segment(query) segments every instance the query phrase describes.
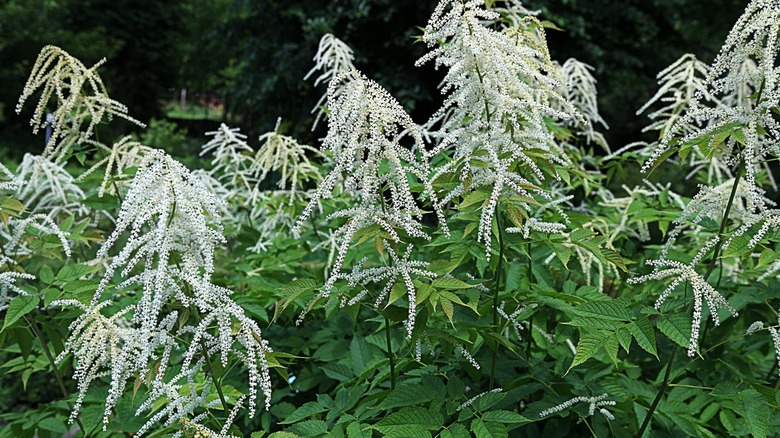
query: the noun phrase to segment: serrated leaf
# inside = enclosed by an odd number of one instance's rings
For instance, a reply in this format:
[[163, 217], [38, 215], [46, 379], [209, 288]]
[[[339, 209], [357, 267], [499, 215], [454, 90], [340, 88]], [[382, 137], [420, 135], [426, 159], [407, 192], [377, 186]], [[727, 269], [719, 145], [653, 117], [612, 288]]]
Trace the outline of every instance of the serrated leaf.
[[737, 413], [743, 416], [753, 436], [757, 438], [767, 438], [769, 431], [769, 419], [770, 413], [769, 408], [761, 395], [751, 388], [740, 393], [740, 397], [742, 401], [743, 410]]
[[466, 427], [459, 423], [456, 423], [449, 426], [439, 434], [440, 438], [473, 438], [466, 428]]
[[673, 155], [677, 152], [677, 148], [673, 148], [668, 150], [663, 153], [656, 159], [651, 167], [647, 173], [647, 176], [651, 175], [654, 170], [667, 159]]
[[631, 313], [626, 305], [619, 301], [611, 299], [612, 300], [593, 301], [583, 304], [574, 308], [574, 312], [582, 316], [604, 319], [609, 319], [617, 321], [631, 321]]
[[454, 327], [453, 317], [454, 311], [454, 306], [452, 302], [446, 298], [440, 297], [439, 300], [439, 304], [441, 305], [442, 309], [448, 318], [452, 326]]
[[38, 277], [44, 284], [49, 285], [53, 283], [55, 278], [54, 274], [51, 268], [47, 265], [43, 265], [38, 273]]
[[358, 422], [353, 422], [348, 425], [346, 430], [348, 438], [370, 438], [371, 434], [370, 430], [370, 426], [362, 424]]
[[39, 296], [25, 295], [17, 295], [10, 303], [7, 309], [3, 326], [0, 332], [4, 331], [5, 329], [13, 324], [21, 318], [35, 309], [40, 300]]
[[666, 336], [675, 343], [684, 348], [688, 348], [691, 332], [691, 317], [685, 314], [680, 313], [677, 313], [666, 316], [661, 316], [657, 322], [657, 328]]
[[734, 236], [729, 245], [726, 249], [723, 254], [724, 257], [740, 256], [745, 254], [751, 251], [750, 244], [751, 238], [743, 234], [743, 235]]
[[316, 282], [310, 278], [300, 278], [292, 281], [278, 292], [285, 298], [276, 302], [272, 320], [275, 320], [291, 303], [304, 294], [316, 288], [317, 286]]
[[608, 337], [608, 336], [605, 332], [594, 330], [584, 331], [580, 330], [580, 337], [576, 349], [576, 353], [573, 361], [567, 372], [576, 366], [585, 362], [603, 347]]
[[470, 406], [475, 410], [479, 412], [483, 412], [486, 411], [498, 403], [506, 397], [506, 393], [500, 392], [486, 392], [479, 396]]
[[89, 274], [97, 271], [97, 267], [83, 265], [79, 264], [69, 264], [62, 267], [56, 276], [58, 281], [64, 282], [68, 282], [79, 279], [79, 278]]
[[570, 233], [569, 237], [572, 242], [578, 242], [595, 235], [595, 234], [592, 230], [582, 228], [578, 228]]
[[628, 271], [622, 258], [619, 253], [610, 248], [602, 247], [600, 251], [602, 255], [608, 261], [616, 266], [624, 272], [628, 272]]
[[434, 288], [451, 290], [464, 289], [472, 288], [473, 286], [461, 280], [454, 278], [444, 277], [433, 279], [431, 284]]
[[400, 407], [420, 405], [429, 401], [436, 397], [436, 394], [428, 387], [417, 382], [410, 383], [404, 382], [395, 389], [390, 392], [380, 405], [381, 409], [385, 410]]
[[474, 191], [465, 196], [461, 202], [458, 206], [458, 209], [462, 209], [469, 206], [482, 201], [486, 199], [490, 196], [490, 192], [478, 190], [479, 191]]
[[389, 415], [374, 425], [374, 429], [389, 437], [405, 437], [412, 438], [420, 436], [430, 437], [430, 430], [438, 430], [443, 423], [444, 418], [439, 412], [432, 412], [424, 408], [416, 407], [414, 408], [407, 408], [395, 413]]
[[617, 364], [617, 357], [619, 350], [619, 344], [617, 338], [617, 336], [613, 334], [613, 335], [609, 336], [604, 344], [605, 350], [610, 358], [614, 364]]
[[503, 423], [518, 424], [531, 422], [533, 421], [515, 412], [504, 410], [496, 410], [494, 411], [489, 411], [484, 413], [481, 418], [485, 421]]
[[295, 424], [289, 427], [288, 431], [296, 434], [301, 437], [305, 437], [324, 436], [328, 431], [327, 424], [321, 420], [307, 420]]
[[632, 336], [630, 332], [627, 328], [623, 327], [616, 331], [616, 335], [620, 345], [628, 354], [629, 352], [632, 340]]
[[486, 422], [481, 419], [477, 418], [471, 422], [471, 429], [476, 438], [508, 438], [508, 432], [506, 428], [503, 424], [498, 423]]
[[507, 204], [506, 209], [508, 216], [513, 224], [517, 227], [523, 227], [524, 219], [528, 219], [528, 215], [526, 211], [522, 208], [514, 204]]
[[580, 327], [587, 327], [608, 330], [616, 330], [624, 326], [625, 322], [612, 319], [604, 319], [595, 317], [581, 316], [575, 316], [573, 319], [565, 324]]
[[646, 351], [654, 356], [658, 359], [655, 335], [652, 325], [647, 317], [641, 316], [635, 321], [627, 327], [639, 346]]
[[405, 284], [403, 281], [399, 281], [394, 283], [391, 289], [385, 308], [389, 306], [396, 301], [401, 298], [407, 295], [407, 289]]
[[300, 438], [300, 436], [290, 432], [283, 431], [281, 432], [275, 432], [268, 436], [267, 438]]
[[299, 421], [319, 413], [325, 412], [328, 409], [316, 402], [311, 401], [304, 404], [298, 408], [285, 418], [284, 421], [279, 422], [279, 424], [291, 424]]

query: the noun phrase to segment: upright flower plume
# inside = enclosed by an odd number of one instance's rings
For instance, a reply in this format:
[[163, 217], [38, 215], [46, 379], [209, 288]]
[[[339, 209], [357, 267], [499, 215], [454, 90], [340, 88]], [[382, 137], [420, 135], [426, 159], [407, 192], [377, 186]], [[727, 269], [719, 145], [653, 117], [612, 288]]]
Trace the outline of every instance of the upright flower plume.
[[[420, 131], [398, 102], [380, 86], [355, 70], [338, 76], [331, 81], [328, 94], [329, 130], [323, 146], [332, 152], [335, 165], [334, 169], [324, 177], [298, 221], [294, 230], [296, 233], [321, 199], [332, 196], [337, 183], [343, 179], [343, 189], [356, 198], [356, 207], [334, 212], [328, 219], [347, 218], [347, 222], [334, 233], [338, 253], [320, 297], [328, 297], [336, 281], [344, 276], [340, 272], [353, 238], [359, 230], [374, 226], [380, 227], [395, 244], [402, 242], [401, 231], [409, 236], [430, 239], [420, 221], [423, 211], [410, 187], [413, 178], [422, 185], [422, 195], [430, 201], [444, 231], [448, 232], [444, 216], [429, 179], [430, 172]], [[401, 277], [409, 281], [409, 272], [422, 273], [422, 266], [408, 260], [409, 252], [401, 260], [391, 251], [391, 256], [399, 265], [397, 269], [379, 270], [375, 274], [388, 279]], [[410, 282], [406, 281], [410, 316], [406, 324], [409, 334], [414, 324], [415, 292]], [[358, 268], [351, 282], [365, 283]], [[404, 141], [411, 143], [412, 149], [404, 145]]]
[[[306, 80], [316, 72], [321, 71], [320, 75], [315, 80], [314, 85], [316, 86], [322, 83], [329, 84], [337, 75], [356, 69], [353, 63], [354, 57], [352, 49], [345, 43], [329, 33], [324, 35], [320, 40], [318, 50], [314, 57], [315, 65], [306, 75], [303, 80]], [[326, 92], [318, 101], [315, 107], [312, 111], [317, 113], [312, 129], [316, 128], [319, 120], [327, 114], [325, 104], [328, 94]], [[333, 91], [338, 94], [341, 89], [337, 89]]]
[[[444, 66], [449, 69], [443, 81], [442, 93], [449, 93], [443, 105], [430, 119], [442, 121], [439, 132], [440, 142], [433, 152], [454, 149], [451, 161], [438, 170], [436, 176], [454, 172], [459, 175], [460, 183], [442, 199], [448, 201], [479, 186], [492, 186], [491, 195], [482, 210], [477, 239], [486, 244], [488, 258], [490, 254], [493, 215], [500, 196], [506, 194], [518, 194], [530, 199], [533, 192], [544, 197], [550, 196], [533, 182], [557, 175], [553, 165], [569, 165], [570, 161], [565, 152], [555, 141], [547, 126], [546, 118], [565, 120], [578, 112], [560, 93], [562, 83], [559, 72], [549, 56], [544, 35], [538, 21], [529, 16], [523, 21], [524, 27], [507, 29], [501, 32], [486, 27], [482, 22], [497, 20], [498, 14], [484, 9], [484, 2], [480, 0], [466, 1], [442, 0], [429, 20], [423, 39], [433, 50], [418, 61], [418, 65], [434, 60], [437, 67]], [[563, 105], [564, 111], [554, 108]]]
[[[250, 393], [248, 400], [249, 412], [254, 413], [258, 385], [262, 390], [267, 408], [270, 400], [270, 380], [265, 353], [271, 351], [259, 328], [232, 299], [230, 290], [212, 284], [210, 279], [214, 268], [214, 252], [223, 242], [220, 213], [222, 202], [211, 193], [182, 165], [161, 151], [154, 150], [147, 154], [131, 184], [120, 210], [115, 229], [97, 253], [97, 258], [107, 258], [121, 236], [127, 235], [127, 241], [113, 257], [90, 304], [86, 305], [70, 300], [58, 304], [80, 307], [85, 313], [71, 325], [72, 333], [64, 350], [75, 354], [81, 402], [92, 380], [104, 372], [111, 374], [111, 387], [106, 403], [106, 420], [124, 390], [127, 381], [134, 376], [153, 373], [151, 398], [164, 397], [173, 402], [165, 388], [183, 379], [193, 386], [192, 376], [200, 371], [212, 353], [220, 355], [223, 366], [227, 366], [230, 357], [237, 357], [248, 368]], [[111, 316], [103, 316], [102, 312], [112, 303], [103, 297], [110, 283], [117, 274], [125, 280], [115, 288], [134, 292], [138, 298], [136, 303]], [[171, 380], [166, 380], [165, 369], [180, 366], [181, 372]], [[174, 362], [172, 358], [176, 352], [182, 353], [183, 360]]]
[[[52, 126], [52, 134], [42, 155], [58, 164], [66, 158], [72, 145], [89, 139], [98, 124], [115, 116], [120, 117], [142, 126], [143, 124], [129, 116], [124, 105], [108, 97], [105, 87], [96, 70], [105, 60], [101, 61], [89, 68], [61, 48], [48, 45], [41, 50], [17, 104], [16, 113], [20, 112], [24, 104], [37, 90], [42, 89], [41, 94], [32, 119], [33, 133], [37, 133], [41, 127]], [[56, 99], [56, 109], [52, 111], [53, 121], [43, 119], [52, 96]]]

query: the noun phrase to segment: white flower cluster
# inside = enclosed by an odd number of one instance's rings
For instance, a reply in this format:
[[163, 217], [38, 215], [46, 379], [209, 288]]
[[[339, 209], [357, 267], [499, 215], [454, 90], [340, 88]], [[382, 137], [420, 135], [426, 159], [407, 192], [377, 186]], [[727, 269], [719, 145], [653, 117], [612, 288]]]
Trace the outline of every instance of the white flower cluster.
[[[92, 381], [104, 374], [110, 374], [111, 384], [105, 407], [105, 421], [123, 393], [127, 381], [134, 376], [151, 374], [151, 395], [137, 413], [152, 408], [155, 399], [165, 398], [169, 404], [151, 418], [151, 423], [166, 416], [169, 424], [204, 403], [197, 397], [174, 397], [184, 385], [194, 391], [193, 376], [199, 373], [210, 354], [220, 354], [223, 366], [227, 366], [229, 357], [237, 357], [248, 368], [250, 392], [247, 405], [253, 416], [259, 385], [268, 409], [270, 398], [270, 378], [265, 354], [271, 350], [262, 338], [260, 329], [230, 297], [232, 291], [212, 284], [210, 278], [214, 268], [214, 252], [224, 241], [219, 211], [223, 202], [202, 186], [187, 169], [162, 151], [152, 149], [143, 160], [123, 202], [114, 230], [97, 253], [97, 259], [107, 258], [121, 236], [127, 235], [127, 241], [111, 261], [90, 304], [86, 305], [72, 300], [57, 302], [53, 304], [79, 307], [85, 312], [71, 324], [71, 333], [61, 358], [70, 351], [75, 355], [80, 402]], [[103, 297], [112, 279], [118, 274], [126, 280], [115, 287], [137, 293], [138, 302], [107, 317], [102, 315], [114, 302]], [[174, 364], [174, 351], [183, 353], [183, 361], [175, 363], [182, 368], [178, 376], [166, 380], [166, 370]], [[71, 419], [76, 416], [80, 403], [75, 407]]]
[[[732, 29], [714, 62], [709, 69], [704, 86], [696, 91], [684, 113], [664, 134], [659, 145], [643, 167], [645, 171], [668, 150], [675, 136], [683, 134], [676, 144], [684, 144], [692, 140], [711, 137], [709, 147], [714, 147], [719, 132], [727, 132], [733, 128], [739, 128], [743, 138], [737, 140], [732, 135], [725, 144], [724, 163], [727, 167], [739, 161], [744, 164], [745, 178], [748, 185], [748, 209], [752, 211], [760, 207], [762, 203], [761, 190], [756, 181], [756, 173], [764, 161], [780, 154], [780, 150], [774, 139], [780, 136], [780, 125], [772, 111], [780, 97], [780, 88], [775, 69], [778, 47], [778, 30], [780, 26], [780, 0], [752, 0]], [[746, 100], [735, 96], [743, 95], [745, 86], [754, 87], [761, 83], [760, 91]], [[745, 68], [752, 61], [756, 68]]]
[[[328, 98], [329, 116], [329, 130], [322, 146], [333, 153], [334, 168], [320, 183], [293, 229], [296, 234], [320, 200], [332, 197], [335, 185], [342, 180], [344, 189], [356, 199], [357, 206], [335, 212], [328, 219], [346, 218], [347, 222], [334, 233], [334, 238], [338, 243], [338, 255], [331, 269], [331, 275], [339, 273], [353, 238], [359, 230], [376, 225], [381, 227], [395, 243], [402, 241], [397, 229], [413, 237], [430, 239], [420, 222], [423, 213], [410, 187], [410, 175], [423, 185], [423, 196], [429, 199], [438, 217], [440, 226], [447, 233], [445, 218], [429, 179], [430, 169], [424, 153], [424, 145], [418, 128], [396, 100], [379, 85], [356, 71], [337, 76], [330, 82]], [[331, 277], [322, 292], [321, 297], [328, 297], [334, 281]], [[401, 143], [408, 139], [414, 144], [412, 150]]]
[[[545, 173], [537, 163], [540, 159], [557, 165], [570, 165], [570, 160], [547, 127], [546, 118], [565, 120], [579, 113], [559, 92], [563, 85], [559, 72], [549, 56], [544, 35], [533, 16], [523, 20], [524, 27], [506, 29], [502, 32], [485, 26], [483, 22], [495, 20], [500, 16], [495, 12], [485, 10], [482, 0], [461, 1], [441, 0], [429, 21], [422, 39], [433, 49], [418, 61], [419, 65], [435, 59], [436, 67], [445, 66], [448, 71], [442, 83], [442, 92], [448, 94], [443, 105], [430, 119], [441, 124], [437, 135], [440, 141], [431, 153], [454, 149], [452, 160], [437, 170], [434, 179], [446, 173], [458, 172], [461, 183], [442, 199], [447, 202], [480, 186], [493, 186], [489, 201], [483, 206], [477, 235], [478, 240], [485, 243], [487, 258], [491, 252], [493, 216], [500, 197], [506, 193], [532, 197], [531, 191], [548, 199], [550, 195], [531, 181], [545, 181]], [[530, 211], [530, 205], [523, 206]]]
[[306, 180], [320, 180], [321, 176], [318, 167], [311, 162], [306, 155], [306, 152], [319, 153], [316, 149], [310, 146], [299, 144], [294, 138], [283, 135], [278, 130], [282, 119], [278, 119], [274, 131], [266, 133], [260, 136], [259, 140], [262, 144], [254, 158], [253, 167], [260, 173], [258, 179], [263, 181], [270, 171], [281, 173], [277, 185], [280, 190], [285, 190], [289, 184], [290, 194], [290, 203], [294, 199], [297, 185]]
[[33, 252], [28, 246], [27, 242], [24, 238], [27, 234], [29, 228], [45, 234], [56, 236], [62, 244], [64, 254], [67, 258], [71, 256], [71, 249], [68, 241], [68, 237], [49, 216], [42, 213], [36, 213], [21, 219], [11, 217], [6, 225], [0, 227], [0, 237], [6, 241], [4, 250], [8, 258], [16, 260], [18, 257], [28, 255]]
[[[364, 259], [353, 268], [351, 273], [337, 273], [330, 277], [325, 287], [326, 290], [330, 289], [337, 280], [342, 278], [348, 281], [351, 286], [359, 285], [364, 286], [370, 283], [377, 283], [384, 282], [385, 285], [375, 300], [374, 307], [378, 307], [387, 297], [394, 285], [400, 280], [405, 285], [408, 304], [408, 317], [404, 324], [407, 331], [407, 338], [411, 338], [415, 326], [416, 310], [416, 289], [411, 275], [433, 279], [437, 277], [436, 273], [426, 270], [430, 263], [424, 261], [410, 260], [414, 245], [408, 245], [402, 257], [398, 256], [396, 252], [387, 241], [382, 240], [382, 245], [391, 258], [386, 266], [367, 268], [363, 268]], [[365, 297], [368, 293], [368, 289], [364, 289], [349, 300], [342, 299], [342, 305], [354, 305]]]
[[670, 277], [676, 277], [660, 295], [655, 304], [655, 308], [659, 310], [664, 302], [677, 286], [685, 282], [690, 282], [694, 295], [693, 318], [688, 350], [688, 356], [693, 358], [697, 349], [700, 328], [702, 320], [702, 304], [705, 300], [715, 325], [719, 325], [720, 320], [717, 309], [726, 308], [734, 317], [738, 315], [737, 311], [728, 303], [722, 295], [718, 292], [695, 270], [695, 266], [706, 253], [716, 244], [717, 240], [713, 239], [700, 251], [691, 263], [687, 265], [677, 261], [669, 260], [648, 260], [647, 264], [657, 268], [654, 272], [642, 276], [629, 279], [628, 283], [635, 284], [651, 280], [658, 280]]
[[593, 416], [598, 407], [599, 412], [610, 420], [614, 420], [614, 416], [603, 406], [612, 406], [616, 405], [616, 401], [606, 400], [609, 394], [605, 393], [601, 395], [592, 397], [578, 396], [558, 405], [540, 412], [539, 416], [544, 417], [565, 410], [578, 403], [588, 403], [589, 407], [588, 416]]
[[23, 159], [17, 169], [18, 181], [23, 182], [17, 191], [16, 198], [25, 205], [26, 210], [33, 214], [42, 213], [51, 218], [63, 218], [71, 216], [82, 217], [89, 213], [89, 208], [79, 202], [85, 198], [85, 194], [75, 183], [75, 179], [65, 168], [63, 163], [57, 164], [42, 156], [33, 155], [28, 153], [24, 155]]
[[[329, 84], [337, 75], [356, 69], [353, 63], [354, 57], [352, 49], [345, 43], [328, 32], [321, 39], [316, 53], [314, 58], [315, 66], [308, 72], [304, 78], [306, 80], [317, 71], [321, 71], [320, 75], [315, 79], [314, 87], [322, 83]], [[312, 129], [316, 128], [319, 121], [322, 117], [327, 117], [325, 102], [328, 97], [327, 92], [321, 96], [312, 112], [317, 114]], [[337, 88], [334, 93], [339, 94], [342, 88]]]
[[[153, 149], [133, 140], [131, 136], [125, 136], [117, 142], [107, 151], [107, 155], [99, 160], [91, 167], [81, 174], [75, 181], [81, 181], [101, 167], [105, 166], [104, 176], [98, 191], [98, 196], [102, 197], [108, 187], [109, 182], [114, 178], [120, 179], [127, 176], [125, 169], [132, 167], [136, 167], [140, 165], [144, 156]], [[112, 172], [115, 167], [115, 172]]]
[[[206, 133], [214, 137], [202, 147], [201, 156], [211, 154], [213, 167], [208, 173], [198, 172], [199, 178], [223, 198], [231, 202], [226, 210], [226, 220], [238, 227], [247, 220], [261, 233], [253, 251], [264, 251], [271, 241], [285, 230], [290, 231], [295, 221], [294, 209], [288, 207], [301, 198], [298, 188], [307, 181], [321, 179], [318, 168], [306, 156], [307, 152], [319, 153], [315, 148], [297, 143], [293, 138], [279, 134], [279, 119], [275, 131], [260, 135], [261, 147], [256, 151], [247, 144], [245, 135], [241, 134], [238, 128], [230, 128], [223, 123], [216, 131]], [[258, 185], [272, 172], [279, 172], [278, 190], [261, 190]]]
[[[587, 123], [583, 123], [578, 118], [570, 118], [565, 121], [566, 125], [576, 130], [580, 134], [584, 135], [588, 142], [593, 141], [603, 147], [609, 154], [610, 150], [604, 135], [594, 129], [594, 125], [599, 124], [606, 129], [610, 129], [598, 110], [598, 101], [597, 82], [590, 72], [594, 70], [593, 67], [574, 58], [569, 58], [559, 67], [565, 88], [559, 93], [565, 98], [564, 102], [568, 102], [578, 110]], [[559, 104], [557, 108], [562, 111], [567, 111], [568, 107]]]
[[696, 93], [701, 93], [706, 100], [713, 100], [712, 96], [708, 93], [705, 80], [709, 72], [709, 66], [696, 58], [694, 54], [685, 54], [672, 64], [657, 74], [659, 89], [636, 113], [638, 115], [644, 112], [651, 106], [657, 103], [661, 103], [665, 105], [647, 115], [653, 122], [642, 131], [659, 131], [662, 136], [671, 131], [673, 127], [678, 133], [687, 134], [696, 130], [696, 126], [690, 123], [678, 124], [683, 114], [687, 111]]
[[[71, 146], [90, 139], [95, 127], [105, 119], [109, 120], [115, 115], [142, 126], [143, 124], [127, 115], [127, 107], [108, 97], [105, 87], [96, 71], [98, 67], [104, 63], [105, 59], [88, 68], [61, 48], [49, 45], [42, 49], [33, 67], [16, 107], [16, 113], [20, 112], [23, 105], [37, 90], [41, 89], [42, 93], [31, 121], [34, 134], [42, 127], [51, 126], [53, 130], [50, 138], [42, 155], [59, 165], [67, 157]], [[50, 120], [42, 120], [51, 97], [57, 98], [58, 102]], [[86, 123], [86, 128], [81, 127]]]
[[503, 389], [501, 388], [496, 388], [491, 390], [490, 390], [479, 394], [473, 397], [462, 404], [456, 409], [456, 412], [460, 412], [463, 409], [471, 405], [472, 404], [481, 397], [492, 393], [499, 393], [503, 391]]

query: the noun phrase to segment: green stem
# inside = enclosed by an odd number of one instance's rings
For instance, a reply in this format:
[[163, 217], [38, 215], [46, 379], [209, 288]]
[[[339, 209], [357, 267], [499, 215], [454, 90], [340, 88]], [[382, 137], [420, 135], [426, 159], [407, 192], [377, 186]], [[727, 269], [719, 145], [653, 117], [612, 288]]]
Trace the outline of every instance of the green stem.
[[385, 325], [385, 331], [387, 354], [390, 365], [391, 388], [393, 391], [396, 387], [396, 383], [395, 360], [392, 351], [391, 339], [390, 326], [390, 322], [386, 316], [384, 317]]
[[201, 338], [200, 343], [201, 349], [205, 359], [206, 366], [208, 371], [213, 377], [214, 382], [221, 402], [223, 407], [223, 410], [228, 411], [228, 405], [221, 386], [220, 379], [216, 374], [213, 369], [211, 363], [211, 359], [204, 342]]
[[[497, 310], [499, 303], [499, 297], [504, 254], [504, 247], [503, 230], [501, 222], [500, 213], [496, 205], [495, 214], [498, 229], [499, 251], [499, 257], [495, 275], [495, 283], [493, 297], [493, 325], [498, 336], [500, 330], [499, 323], [499, 315]], [[491, 367], [489, 385], [490, 390], [494, 389], [497, 357], [499, 345], [496, 342], [491, 361]]]
[[[723, 242], [723, 237], [731, 208], [736, 195], [737, 189], [744, 167], [744, 160], [740, 158], [736, 176], [734, 182], [722, 219], [719, 229], [718, 234], [719, 239], [715, 247], [712, 258], [703, 277], [705, 283], [713, 271], [718, 259]], [[646, 430], [659, 403], [669, 385], [672, 366], [676, 354], [679, 349], [679, 345], [675, 343], [670, 355], [667, 366], [661, 386], [638, 432], [637, 437], [641, 438]]]
[[[54, 372], [55, 377], [62, 393], [66, 399], [70, 399], [70, 394], [65, 385], [61, 374], [58, 368], [54, 358], [43, 335], [34, 318], [29, 318], [26, 314], [24, 318], [40, 343], [47, 358]], [[85, 437], [87, 436], [87, 431], [82, 422], [79, 416], [76, 416], [76, 421], [78, 425]], [[65, 401], [68, 407], [72, 412], [73, 408], [69, 401]]]

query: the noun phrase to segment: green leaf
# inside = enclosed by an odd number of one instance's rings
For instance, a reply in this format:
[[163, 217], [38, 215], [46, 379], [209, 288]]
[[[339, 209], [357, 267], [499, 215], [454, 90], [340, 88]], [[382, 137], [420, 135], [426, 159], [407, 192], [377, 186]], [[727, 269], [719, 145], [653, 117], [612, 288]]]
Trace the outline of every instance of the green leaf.
[[438, 430], [443, 423], [444, 419], [440, 413], [436, 412], [432, 412], [426, 409], [418, 407], [407, 408], [395, 413], [391, 414], [380, 421], [373, 428], [388, 437], [405, 437], [409, 438], [420, 437], [430, 437], [430, 430]]
[[608, 330], [616, 330], [624, 326], [626, 324], [621, 321], [616, 321], [613, 319], [606, 319], [582, 316], [577, 316], [567, 323], [566, 324], [578, 327], [587, 327]]
[[625, 327], [617, 330], [616, 335], [621, 346], [627, 353], [629, 353], [630, 347], [632, 340], [632, 336], [629, 330]]
[[443, 277], [445, 278], [437, 278], [432, 281], [432, 285], [434, 288], [451, 290], [464, 289], [472, 288], [473, 286], [459, 279], [453, 278]]
[[268, 436], [267, 438], [300, 438], [300, 436], [290, 432], [283, 431], [281, 432], [275, 432]]
[[357, 422], [353, 422], [348, 425], [346, 430], [348, 438], [371, 438], [370, 426]]
[[680, 313], [676, 313], [665, 316], [661, 316], [657, 323], [657, 328], [672, 341], [684, 348], [688, 349], [691, 331], [691, 317], [685, 314]]
[[569, 237], [572, 242], [578, 242], [595, 235], [595, 234], [592, 230], [582, 228], [578, 228], [570, 233]]
[[508, 438], [508, 432], [506, 428], [503, 424], [498, 423], [486, 422], [481, 419], [477, 418], [471, 422], [471, 429], [476, 438]]
[[749, 246], [751, 238], [743, 234], [744, 235], [735, 236], [731, 241], [728, 247], [723, 253], [723, 257], [741, 256], [753, 250]]
[[38, 273], [38, 277], [44, 284], [49, 285], [54, 282], [54, 274], [51, 268], [47, 265], [43, 265]]
[[466, 427], [459, 423], [456, 423], [449, 426], [445, 430], [441, 431], [440, 436], [442, 438], [473, 438], [466, 428]]
[[661, 164], [666, 160], [677, 152], [678, 148], [673, 148], [666, 151], [659, 156], [655, 161], [647, 173], [647, 176], [651, 175], [654, 170]]
[[96, 193], [82, 200], [81, 203], [96, 210], [114, 210], [120, 207], [120, 203], [118, 199], [113, 196], [108, 194], [104, 194], [100, 198]]
[[605, 350], [610, 358], [614, 364], [617, 364], [617, 357], [619, 350], [619, 343], [616, 335], [612, 334], [614, 335], [609, 336], [606, 341], [604, 345]]
[[498, 403], [506, 397], [506, 393], [500, 392], [487, 392], [480, 395], [470, 406], [475, 410], [479, 412], [482, 412], [486, 411]]
[[600, 251], [602, 255], [608, 261], [616, 266], [624, 272], [628, 272], [624, 262], [620, 254], [610, 248], [602, 247]]
[[3, 326], [0, 332], [4, 331], [5, 329], [13, 324], [21, 318], [35, 309], [40, 300], [39, 296], [23, 295], [17, 295], [11, 302], [7, 310]]
[[78, 264], [70, 264], [63, 266], [57, 274], [57, 280], [61, 282], [67, 282], [71, 281], [76, 280], [85, 275], [93, 273], [97, 271], [98, 267], [89, 266]]
[[646, 316], [641, 316], [633, 323], [628, 326], [629, 330], [639, 346], [646, 351], [654, 356], [658, 359], [655, 335], [652, 325]]
[[531, 422], [533, 421], [517, 413], [512, 411], [503, 410], [487, 411], [482, 416], [482, 420], [495, 422], [502, 423], [507, 423], [518, 424]]
[[280, 290], [280, 294], [285, 297], [284, 299], [277, 301], [275, 305], [274, 314], [272, 319], [275, 321], [276, 319], [291, 303], [304, 294], [316, 288], [317, 286], [316, 282], [310, 278], [300, 278], [292, 281]]
[[603, 319], [608, 319], [618, 321], [631, 321], [631, 313], [626, 305], [619, 301], [610, 299], [612, 300], [596, 301], [592, 301], [574, 308], [574, 312], [581, 316], [592, 317]]
[[753, 436], [757, 438], [767, 438], [769, 431], [769, 419], [770, 413], [769, 408], [761, 395], [751, 388], [740, 393], [743, 406], [743, 410], [739, 412], [744, 418]]
[[321, 367], [321, 370], [329, 377], [335, 380], [342, 381], [347, 381], [353, 378], [354, 376], [351, 368], [346, 365], [339, 363], [330, 363]]
[[400, 407], [419, 405], [431, 401], [436, 395], [428, 386], [422, 385], [418, 382], [403, 382], [385, 398], [380, 405], [381, 409], [390, 409]]
[[321, 436], [327, 434], [328, 430], [327, 425], [323, 420], [307, 420], [295, 424], [287, 429], [288, 431], [298, 435], [298, 436], [305, 437]]
[[587, 331], [583, 333], [583, 330], [580, 330], [580, 338], [576, 348], [576, 353], [573, 361], [567, 372], [576, 366], [583, 363], [601, 349], [606, 342], [608, 335], [604, 332], [596, 330]]
[[479, 191], [474, 191], [465, 196], [462, 201], [458, 206], [459, 209], [462, 209], [473, 204], [483, 201], [490, 196], [490, 192], [478, 190]]
[[283, 420], [278, 424], [291, 424], [299, 421], [319, 413], [325, 412], [328, 409], [316, 402], [311, 401], [306, 403], [298, 408]]

